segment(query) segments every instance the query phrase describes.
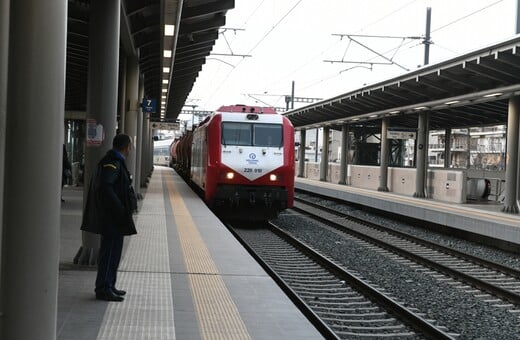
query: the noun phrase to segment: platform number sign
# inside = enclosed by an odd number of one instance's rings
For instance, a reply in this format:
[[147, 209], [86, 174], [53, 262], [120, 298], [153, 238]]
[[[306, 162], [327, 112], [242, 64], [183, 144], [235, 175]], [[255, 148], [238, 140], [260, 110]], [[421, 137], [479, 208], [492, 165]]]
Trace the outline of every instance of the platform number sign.
[[148, 99], [144, 98], [142, 102], [142, 111], [148, 113], [156, 113], [156, 108], [157, 106], [156, 99]]

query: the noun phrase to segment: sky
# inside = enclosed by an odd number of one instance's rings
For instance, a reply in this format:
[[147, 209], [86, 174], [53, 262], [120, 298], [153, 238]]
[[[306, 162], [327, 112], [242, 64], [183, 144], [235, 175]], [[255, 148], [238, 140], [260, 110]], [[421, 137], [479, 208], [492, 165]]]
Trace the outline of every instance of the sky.
[[[424, 37], [426, 28], [426, 9], [431, 6], [431, 32], [430, 65], [514, 36], [515, 30], [517, 0], [287, 0], [235, 0], [235, 8], [227, 12], [226, 23], [212, 51], [201, 71], [187, 100], [185, 109], [212, 111], [223, 105], [238, 104], [285, 107], [285, 95], [291, 95], [292, 80], [295, 84], [295, 97], [316, 98], [325, 99], [417, 69], [424, 64], [424, 46], [421, 39], [403, 39], [402, 37]], [[390, 36], [399, 38], [352, 37], [358, 42], [385, 56], [386, 60], [356, 42], [338, 34]], [[393, 65], [361, 64], [355, 62], [389, 63], [389, 59]], [[309, 104], [296, 102], [295, 109]], [[338, 61], [349, 61], [353, 63], [342, 63]], [[183, 115], [181, 119], [192, 119]], [[243, 58], [237, 55], [251, 55]]]

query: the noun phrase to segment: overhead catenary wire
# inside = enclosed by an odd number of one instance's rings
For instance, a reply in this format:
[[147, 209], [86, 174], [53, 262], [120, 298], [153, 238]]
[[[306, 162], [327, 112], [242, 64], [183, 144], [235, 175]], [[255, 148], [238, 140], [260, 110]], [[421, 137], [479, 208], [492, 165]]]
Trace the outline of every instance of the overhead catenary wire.
[[[498, 0], [494, 2], [471, 12], [443, 25], [431, 30], [431, 33], [439, 31], [459, 22], [468, 18], [500, 3], [505, 0]], [[318, 85], [335, 78], [341, 76], [343, 72], [341, 70], [340, 72], [318, 80], [312, 83], [301, 88], [302, 90], [311, 88]], [[396, 56], [399, 51], [399, 49], [403, 50], [402, 48], [415, 42], [411, 40], [405, 43], [401, 43], [398, 47], [390, 49], [380, 54], [385, 55], [392, 52], [395, 52], [392, 59]], [[454, 51], [441, 46], [438, 46], [453, 53], [458, 53]], [[375, 56], [366, 60], [368, 62], [378, 57], [379, 56]], [[416, 47], [422, 45], [422, 44], [417, 44], [409, 48]], [[433, 47], [439, 44], [432, 43]]]
[[[267, 37], [276, 27], [286, 19], [289, 15], [303, 0], [300, 0], [294, 4], [284, 16], [281, 17], [275, 25], [272, 26], [270, 30], [266, 32], [258, 42], [249, 50], [248, 55], [252, 53]], [[209, 97], [205, 102], [209, 102], [220, 88], [224, 82], [228, 79], [233, 72], [241, 64], [244, 59], [241, 59], [235, 66], [234, 68], [229, 71], [229, 72], [223, 80], [216, 88]], [[263, 0], [262, 3], [256, 8], [258, 8], [263, 4]]]
[[[309, 65], [309, 64], [329, 51], [340, 43], [337, 39], [335, 42], [320, 52], [314, 55], [304, 63], [299, 66], [295, 69], [278, 78], [274, 81], [269, 84], [266, 88], [271, 86], [271, 84], [278, 83], [282, 80], [287, 78]], [[355, 31], [355, 33], [359, 33], [363, 31], [369, 27], [378, 23], [399, 12], [409, 6], [418, 1], [419, 0], [412, 0], [400, 7], [390, 12], [385, 14], [381, 17], [370, 23], [362, 27]], [[345, 50], [344, 56], [347, 51]]]

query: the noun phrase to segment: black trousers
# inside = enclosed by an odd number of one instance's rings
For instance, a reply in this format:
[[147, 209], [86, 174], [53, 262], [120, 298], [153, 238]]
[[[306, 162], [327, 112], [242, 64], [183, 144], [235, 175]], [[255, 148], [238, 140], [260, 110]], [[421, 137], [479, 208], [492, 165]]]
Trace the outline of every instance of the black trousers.
[[115, 288], [115, 285], [117, 277], [117, 272], [122, 253], [123, 245], [123, 235], [101, 235], [101, 242], [98, 259], [98, 267], [95, 292], [108, 292]]

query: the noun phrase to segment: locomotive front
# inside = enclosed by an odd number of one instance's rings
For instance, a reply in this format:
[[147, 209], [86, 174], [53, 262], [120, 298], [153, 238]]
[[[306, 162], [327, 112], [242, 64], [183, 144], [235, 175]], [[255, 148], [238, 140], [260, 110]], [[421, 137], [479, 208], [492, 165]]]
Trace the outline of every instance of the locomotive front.
[[245, 219], [263, 220], [276, 217], [280, 211], [292, 207], [294, 195], [294, 128], [288, 119], [275, 113], [263, 113], [248, 109], [247, 113], [227, 112], [220, 112], [207, 127], [208, 143], [208, 163], [205, 187], [207, 203], [222, 216]]

